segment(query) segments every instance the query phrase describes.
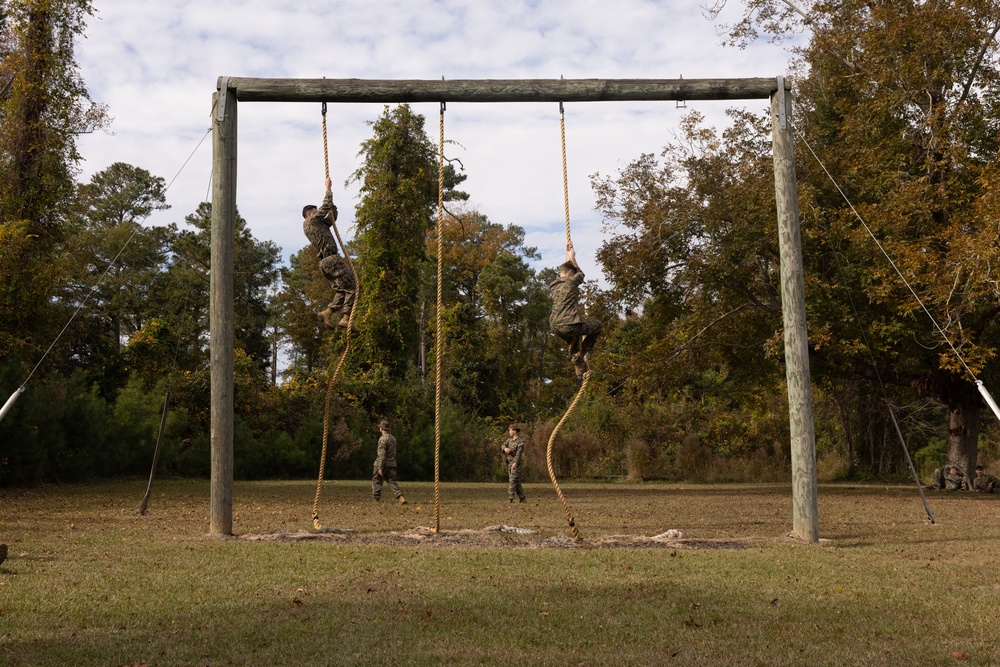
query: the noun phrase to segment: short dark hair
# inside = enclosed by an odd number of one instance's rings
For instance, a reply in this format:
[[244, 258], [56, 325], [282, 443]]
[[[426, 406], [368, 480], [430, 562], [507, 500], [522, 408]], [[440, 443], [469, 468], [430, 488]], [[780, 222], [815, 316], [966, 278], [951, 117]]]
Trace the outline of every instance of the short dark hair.
[[302, 210], [302, 215], [304, 219], [306, 218], [311, 211], [317, 209], [317, 206], [310, 204], [304, 206]]
[[985, 467], [982, 465], [977, 465], [975, 469], [976, 470], [978, 471], [985, 470]]
[[511, 424], [508, 429], [514, 430], [514, 431], [519, 433], [521, 429], [519, 425], [515, 424]]
[[560, 273], [564, 270], [571, 274], [571, 275], [576, 273], [577, 269], [576, 265], [571, 262], [567, 261], [559, 266]]

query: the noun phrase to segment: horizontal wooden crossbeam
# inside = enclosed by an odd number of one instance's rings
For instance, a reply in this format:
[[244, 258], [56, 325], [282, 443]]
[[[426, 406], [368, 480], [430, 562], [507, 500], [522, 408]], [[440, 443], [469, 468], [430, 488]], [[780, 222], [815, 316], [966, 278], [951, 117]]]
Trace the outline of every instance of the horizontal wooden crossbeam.
[[676, 101], [766, 99], [777, 89], [777, 78], [695, 79], [597, 79], [426, 80], [317, 79], [291, 79], [219, 77], [218, 90], [226, 86], [225, 94], [235, 94], [238, 101], [257, 102], [401, 103], [432, 102], [580, 102], [603, 101]]

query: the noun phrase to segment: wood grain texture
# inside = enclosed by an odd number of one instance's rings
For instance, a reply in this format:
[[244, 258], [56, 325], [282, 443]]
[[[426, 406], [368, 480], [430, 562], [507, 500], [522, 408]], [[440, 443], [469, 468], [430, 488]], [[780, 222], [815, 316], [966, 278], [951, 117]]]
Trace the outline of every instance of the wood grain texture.
[[702, 79], [617, 79], [439, 80], [291, 79], [228, 77], [227, 87], [240, 101], [255, 102], [405, 103], [424, 102], [540, 102], [734, 100], [739, 99], [767, 99], [776, 87], [776, 78]]

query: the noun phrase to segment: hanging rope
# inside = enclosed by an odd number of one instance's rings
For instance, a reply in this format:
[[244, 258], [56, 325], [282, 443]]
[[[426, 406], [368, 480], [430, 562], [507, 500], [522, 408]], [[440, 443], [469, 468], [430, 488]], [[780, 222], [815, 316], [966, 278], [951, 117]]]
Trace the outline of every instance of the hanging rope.
[[568, 189], [568, 179], [567, 156], [565, 132], [565, 120], [564, 107], [562, 102], [559, 103], [560, 115], [560, 124], [561, 144], [562, 166], [564, 194], [565, 227], [567, 246], [571, 245], [570, 220], [569, 198]]
[[585, 374], [580, 388], [571, 404], [552, 432], [547, 445], [546, 457], [547, 469], [555, 490], [563, 508], [565, 517], [572, 531], [575, 540], [579, 541], [581, 538], [571, 511], [558, 483], [554, 471], [552, 461], [553, 444], [559, 431], [576, 407], [585, 392], [590, 376], [589, 369]]
[[444, 121], [445, 103], [441, 101], [439, 121], [439, 160], [437, 238], [437, 296], [435, 342], [435, 438], [434, 461], [435, 533], [440, 532], [440, 445], [441, 423], [440, 415], [443, 343], [442, 321], [443, 291], [443, 246], [444, 184]]
[[[554, 488], [562, 505], [566, 519], [572, 531], [575, 540], [579, 541], [581, 538], [573, 516], [556, 478], [552, 463], [553, 446], [558, 432], [575, 409], [585, 392], [590, 376], [589, 366], [580, 387], [574, 399], [567, 410], [550, 435], [546, 451], [546, 460], [548, 472]], [[571, 245], [570, 221], [568, 187], [568, 175], [566, 152], [564, 105], [560, 101], [560, 129], [562, 145], [562, 159], [564, 194], [565, 223], [567, 247]]]
[[[318, 507], [324, 475], [329, 439], [329, 422], [331, 407], [331, 400], [334, 385], [351, 347], [351, 336], [358, 298], [360, 294], [360, 285], [356, 271], [346, 247], [341, 238], [335, 221], [333, 221], [332, 229], [341, 248], [354, 277], [355, 285], [355, 295], [346, 329], [345, 346], [333, 373], [329, 377], [325, 395], [321, 457], [316, 491], [313, 506], [313, 526], [317, 531], [322, 528], [319, 518]], [[325, 178], [330, 179], [326, 118], [327, 108], [325, 101], [322, 105], [322, 125]]]

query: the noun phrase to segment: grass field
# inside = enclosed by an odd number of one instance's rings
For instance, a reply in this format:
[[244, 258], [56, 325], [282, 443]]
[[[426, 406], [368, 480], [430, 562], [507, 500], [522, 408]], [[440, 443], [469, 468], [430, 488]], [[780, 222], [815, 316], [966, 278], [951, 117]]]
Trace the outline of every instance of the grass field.
[[[896, 486], [820, 485], [820, 546], [790, 541], [791, 502], [789, 485], [563, 484], [584, 540], [577, 546], [557, 537], [570, 534], [555, 494], [548, 484], [527, 485], [528, 504], [507, 504], [505, 484], [442, 485], [441, 534], [418, 536], [405, 531], [434, 524], [433, 486], [402, 482], [410, 504], [374, 503], [364, 482], [326, 483], [319, 511], [324, 526], [355, 529], [357, 533], [316, 539], [252, 540], [246, 537], [310, 530], [314, 482], [236, 483], [234, 498], [234, 538], [208, 537], [208, 481], [158, 482], [147, 517], [136, 515], [146, 482], [131, 482], [0, 491], [0, 541], [9, 544], [10, 556], [0, 567], [0, 666], [344, 665], [1000, 665], [1000, 495], [928, 493], [937, 524], [929, 524], [915, 489]], [[663, 546], [607, 546], [609, 536], [646, 537], [679, 528], [687, 539]], [[456, 531], [500, 524], [535, 529], [536, 535]]]

